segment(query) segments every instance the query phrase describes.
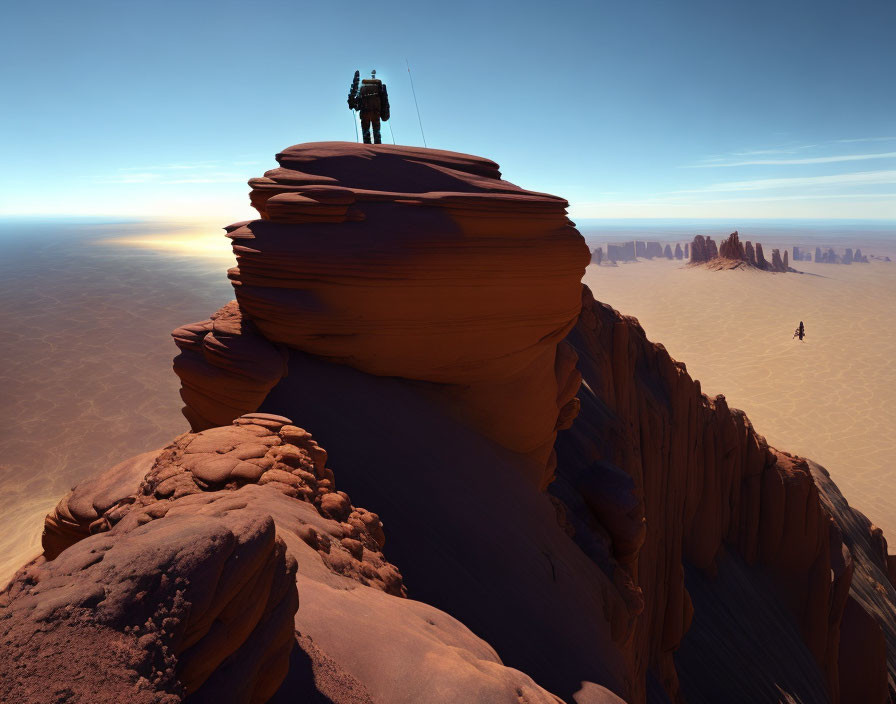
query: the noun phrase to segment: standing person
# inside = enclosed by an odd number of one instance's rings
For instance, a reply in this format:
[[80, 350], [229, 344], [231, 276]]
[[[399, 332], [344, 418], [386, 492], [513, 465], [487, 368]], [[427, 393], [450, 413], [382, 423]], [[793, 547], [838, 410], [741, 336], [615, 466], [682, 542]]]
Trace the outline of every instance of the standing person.
[[356, 72], [355, 77], [349, 97], [349, 107], [360, 111], [363, 139], [364, 143], [371, 144], [371, 125], [373, 129], [373, 143], [381, 144], [380, 121], [388, 121], [390, 116], [389, 104], [386, 84], [376, 78], [376, 71], [373, 70], [369, 79], [362, 79], [359, 91], [357, 85], [358, 72]]

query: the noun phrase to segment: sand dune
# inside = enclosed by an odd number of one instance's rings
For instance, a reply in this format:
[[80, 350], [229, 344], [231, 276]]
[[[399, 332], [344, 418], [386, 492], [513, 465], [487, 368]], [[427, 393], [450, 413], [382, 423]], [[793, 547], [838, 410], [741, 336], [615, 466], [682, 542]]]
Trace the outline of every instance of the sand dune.
[[[724, 393], [730, 405], [746, 410], [756, 428], [773, 445], [811, 458], [828, 468], [847, 499], [881, 527], [896, 548], [896, 379], [896, 316], [892, 310], [896, 294], [896, 263], [843, 266], [798, 262], [805, 275], [742, 271], [711, 271], [663, 259], [613, 267], [589, 266], [585, 279], [597, 298], [639, 319], [650, 339], [662, 342], [673, 357], [684, 362], [709, 395]], [[806, 324], [807, 338], [802, 344], [791, 337], [800, 320]]]

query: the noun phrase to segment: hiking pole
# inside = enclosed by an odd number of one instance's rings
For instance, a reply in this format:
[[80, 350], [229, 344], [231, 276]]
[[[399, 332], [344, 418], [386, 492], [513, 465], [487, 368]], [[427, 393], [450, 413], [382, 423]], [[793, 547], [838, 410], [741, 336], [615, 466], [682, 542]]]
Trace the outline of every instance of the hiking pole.
[[422, 121], [420, 116], [419, 105], [418, 105], [411, 72], [408, 60], [406, 59], [407, 68], [412, 89], [412, 93], [414, 98], [416, 110], [418, 117], [418, 122], [420, 126], [421, 131], [421, 135], [424, 143], [424, 147], [427, 147], [425, 136], [422, 125]]
[[396, 144], [394, 136], [394, 133], [391, 126], [391, 122], [387, 122], [388, 127], [389, 125], [390, 135], [394, 146]]
[[356, 134], [356, 143], [359, 142], [357, 119], [355, 112], [356, 107], [359, 107], [358, 102], [358, 89], [360, 78], [360, 74], [359, 70], [355, 70], [347, 101], [352, 114], [353, 122]]

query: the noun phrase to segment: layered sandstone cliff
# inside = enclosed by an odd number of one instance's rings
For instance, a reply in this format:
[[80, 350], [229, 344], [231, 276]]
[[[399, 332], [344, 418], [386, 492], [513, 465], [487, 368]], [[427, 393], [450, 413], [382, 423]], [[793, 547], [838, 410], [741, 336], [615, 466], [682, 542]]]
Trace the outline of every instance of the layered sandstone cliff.
[[[105, 686], [108, 698], [166, 702], [189, 701], [494, 702], [883, 702], [896, 688], [896, 594], [891, 583], [894, 568], [881, 533], [847, 505], [821, 467], [769, 447], [743, 413], [705, 396], [683, 366], [647, 338], [637, 322], [596, 301], [579, 281], [591, 254], [565, 214], [565, 201], [502, 181], [496, 164], [478, 157], [406, 147], [324, 143], [294, 146], [278, 155], [280, 167], [249, 183], [261, 219], [227, 227], [238, 262], [230, 274], [237, 298], [207, 319], [175, 330], [184, 412], [193, 429], [160, 451], [139, 455], [76, 487], [46, 519], [43, 555], [19, 573], [0, 602], [0, 640], [10, 657], [0, 659], [0, 698], [28, 701], [84, 700]], [[683, 257], [751, 256], [735, 234], [720, 247], [698, 235]], [[356, 509], [348, 494], [376, 511]]]
[[[531, 480], [545, 487], [553, 470], [552, 451], [558, 417], [567, 413], [579, 381], [575, 369], [558, 345], [574, 324], [578, 309], [579, 281], [591, 258], [587, 246], [565, 216], [566, 200], [528, 191], [500, 179], [497, 165], [485, 159], [441, 151], [382, 145], [373, 147], [340, 142], [294, 146], [277, 155], [280, 166], [251, 181], [250, 200], [263, 219], [228, 227], [238, 265], [230, 272], [240, 313], [252, 323], [231, 322], [224, 309], [208, 320], [174, 333], [183, 351], [174, 368], [184, 381], [185, 411], [195, 429], [222, 422], [232, 411], [253, 411], [282, 370], [277, 346], [283, 345], [379, 376], [394, 376], [441, 385], [436, 394], [493, 440], [542, 466]], [[222, 320], [243, 325], [242, 345], [263, 347], [264, 363], [250, 371], [241, 366], [235, 338], [218, 335]], [[225, 374], [239, 375], [240, 385], [217, 383]]]
[[[892, 689], [896, 670], [896, 638], [885, 654], [881, 629], [891, 629], [896, 593], [886, 581], [886, 547], [854, 557], [827, 505], [833, 484], [817, 487], [807, 462], [770, 448], [742, 412], [729, 408], [723, 396], [710, 399], [701, 393], [699, 384], [660, 346], [648, 341], [638, 323], [595, 301], [586, 290], [579, 322], [568, 339], [577, 351], [584, 382], [580, 390], [581, 410], [570, 430], [558, 437], [558, 480], [549, 488], [576, 518], [575, 540], [613, 571], [624, 570], [645, 598], [645, 611], [621, 649], [629, 653], [636, 681], [649, 682], [651, 672], [670, 696], [688, 701], [772, 701], [773, 692], [785, 692], [795, 701], [885, 701], [888, 676]], [[738, 624], [738, 638], [725, 631], [733, 624], [712, 618], [700, 623], [699, 634], [688, 640], [689, 627], [702, 608], [726, 613], [739, 608], [733, 591], [739, 582], [747, 584], [760, 605], [779, 615], [776, 619], [745, 618]], [[738, 675], [742, 657], [727, 659], [718, 653], [736, 654], [739, 636], [763, 645], [789, 641], [792, 669], [775, 672], [774, 660], [765, 659], [746, 681]], [[857, 563], [876, 574], [875, 589], [882, 602], [857, 609], [851, 579]], [[841, 630], [863, 633], [863, 658], [842, 658]], [[876, 696], [863, 700], [849, 683], [866, 682]], [[687, 585], [701, 582], [698, 601], [694, 600]], [[636, 528], [642, 515], [648, 528], [642, 536]]]

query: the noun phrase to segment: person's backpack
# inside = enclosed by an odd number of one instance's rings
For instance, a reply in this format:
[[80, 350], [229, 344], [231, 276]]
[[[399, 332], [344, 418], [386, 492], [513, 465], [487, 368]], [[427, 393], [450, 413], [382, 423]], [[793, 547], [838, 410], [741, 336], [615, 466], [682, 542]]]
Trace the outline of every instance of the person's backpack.
[[378, 79], [363, 79], [360, 90], [359, 103], [361, 112], [372, 112], [381, 113], [381, 102], [380, 97], [381, 81]]

